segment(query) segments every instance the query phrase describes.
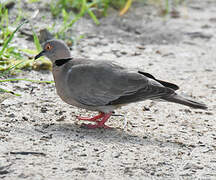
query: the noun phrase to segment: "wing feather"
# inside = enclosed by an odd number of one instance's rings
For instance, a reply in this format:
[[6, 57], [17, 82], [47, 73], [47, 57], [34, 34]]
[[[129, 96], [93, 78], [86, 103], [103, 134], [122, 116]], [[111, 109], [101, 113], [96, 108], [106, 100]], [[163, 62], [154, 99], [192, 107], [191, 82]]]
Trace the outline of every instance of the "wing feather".
[[70, 71], [67, 75], [66, 80], [69, 85], [69, 90], [74, 99], [82, 104], [91, 106], [95, 106], [114, 105], [127, 103], [134, 102], [147, 99], [158, 99], [163, 96], [173, 93], [173, 90], [165, 87], [157, 81], [137, 72], [128, 71], [128, 69], [125, 69], [120, 66], [111, 63], [105, 62], [101, 62], [93, 61], [90, 63], [85, 64], [85, 63], [72, 66]]

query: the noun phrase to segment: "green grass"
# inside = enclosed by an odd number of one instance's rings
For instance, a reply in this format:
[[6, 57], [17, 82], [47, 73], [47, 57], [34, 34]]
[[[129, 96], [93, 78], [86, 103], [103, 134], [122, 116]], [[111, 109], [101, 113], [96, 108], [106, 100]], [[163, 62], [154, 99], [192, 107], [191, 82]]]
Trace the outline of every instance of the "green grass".
[[[24, 58], [23, 53], [23, 49], [21, 49], [16, 46], [12, 45], [12, 42], [18, 30], [25, 24], [29, 23], [29, 20], [24, 20], [23, 22], [19, 22], [21, 21], [21, 14], [19, 9], [18, 14], [18, 15], [14, 22], [12, 24], [10, 21], [8, 15], [8, 11], [1, 2], [0, 7], [0, 38], [1, 42], [0, 55], [0, 72], [1, 70], [0, 77], [0, 82], [5, 82], [14, 81], [14, 79], [4, 79], [4, 77], [11, 73], [15, 70], [19, 70], [25, 67], [29, 67], [32, 63], [30, 63], [34, 60], [31, 60]], [[39, 52], [41, 49], [40, 44], [36, 34], [33, 30], [33, 35], [35, 44]], [[3, 88], [0, 88], [0, 92], [7, 93], [11, 93], [15, 95], [19, 96], [19, 94], [17, 94]], [[15, 79], [18, 80], [22, 80], [34, 82], [40, 82], [42, 81], [37, 81], [25, 79]], [[18, 26], [14, 29], [13, 31], [13, 26]], [[33, 26], [32, 29], [34, 29]]]
[[[58, 38], [65, 39], [67, 30], [71, 28], [74, 24], [75, 23], [84, 16], [90, 17], [95, 24], [95, 25], [99, 25], [100, 23], [100, 17], [109, 15], [107, 13], [109, 8], [111, 7], [117, 10], [118, 10], [120, 15], [124, 15], [135, 1], [144, 2], [143, 4], [147, 2], [153, 2], [158, 5], [161, 10], [161, 15], [167, 16], [171, 11], [171, 8], [170, 3], [174, 4], [174, 6], [177, 6], [183, 2], [185, 0], [56, 0], [51, 2], [50, 5], [50, 11], [53, 17], [58, 19], [60, 16], [63, 20], [63, 22], [60, 29], [56, 32], [56, 37]], [[37, 2], [39, 1], [41, 0], [37, 0]]]
[[117, 1], [111, 0], [91, 0], [93, 1], [87, 0], [57, 0], [50, 4], [50, 10], [54, 18], [61, 16], [63, 20], [62, 26], [56, 34], [58, 38], [64, 38], [65, 36], [65, 32], [70, 28], [81, 18], [86, 15], [88, 15], [93, 21], [97, 26], [101, 23], [96, 15], [96, 13], [101, 15], [102, 16], [106, 16], [108, 8], [112, 5], [119, 8], [124, 6], [123, 5], [128, 1], [126, 0], [115, 0]]
[[[8, 73], [9, 71], [9, 69], [14, 69], [14, 68], [13, 68], [17, 61], [18, 61], [22, 60], [23, 56], [23, 55], [17, 46], [13, 45], [12, 42], [16, 33], [27, 21], [20, 23], [21, 17], [21, 10], [20, 6], [18, 9], [18, 13], [16, 18], [12, 23], [9, 19], [8, 11], [5, 7], [5, 5], [1, 3], [0, 6], [0, 42], [1, 46], [0, 51], [0, 71], [4, 71], [1, 75], [0, 73], [0, 77]], [[17, 1], [18, 5], [20, 5], [20, 1]], [[13, 28], [16, 26], [17, 26], [15, 29]], [[15, 68], [18, 67], [19, 66], [15, 66]], [[21, 23], [18, 25], [16, 24]]]
[[[129, 0], [55, 0], [50, 3], [50, 12], [54, 18], [62, 18], [63, 20], [62, 24], [60, 28], [55, 34], [56, 38], [60, 38], [62, 39], [66, 38], [67, 30], [71, 28], [76, 22], [86, 15], [90, 17], [97, 26], [100, 22], [96, 13], [106, 17], [107, 11], [110, 6], [112, 6], [119, 9], [124, 7], [125, 3]], [[19, 28], [19, 27], [14, 31], [14, 27], [18, 26], [21, 20], [24, 16], [21, 7], [21, 0], [15, 2], [19, 5], [17, 17], [15, 21], [11, 22], [8, 14], [8, 10], [5, 7], [4, 3], [0, 3], [0, 44], [2, 43], [0, 50], [0, 71], [8, 72], [8, 68], [9, 70], [11, 65], [14, 67], [14, 65], [25, 58], [23, 52], [27, 53], [33, 56], [41, 50], [40, 44], [37, 36], [32, 25], [30, 24], [32, 28], [32, 32], [35, 44], [37, 51], [26, 50], [13, 45], [12, 41], [16, 32]], [[13, 69], [19, 69], [25, 67], [29, 67], [30, 64], [26, 61], [26, 63], [20, 63], [23, 65], [16, 66]], [[28, 0], [27, 3], [37, 3], [43, 0]], [[78, 39], [84, 38], [82, 37], [75, 38], [71, 38], [72, 43]], [[6, 3], [8, 1], [3, 1]]]
[[157, 5], [158, 6], [159, 6], [161, 13], [162, 16], [166, 16], [170, 14], [171, 14], [174, 9], [172, 8], [175, 8], [179, 6], [181, 4], [185, 2], [185, 0], [148, 0], [149, 2]]

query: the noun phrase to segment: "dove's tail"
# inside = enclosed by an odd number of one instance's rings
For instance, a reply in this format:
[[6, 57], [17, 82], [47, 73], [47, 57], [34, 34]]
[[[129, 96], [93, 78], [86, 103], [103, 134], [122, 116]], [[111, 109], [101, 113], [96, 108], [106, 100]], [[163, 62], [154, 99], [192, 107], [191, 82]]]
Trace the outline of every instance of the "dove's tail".
[[191, 100], [176, 94], [173, 94], [167, 97], [165, 97], [162, 99], [170, 102], [171, 102], [180, 104], [191, 107], [197, 109], [204, 109], [204, 110], [208, 108], [204, 103], [194, 102], [196, 101]]

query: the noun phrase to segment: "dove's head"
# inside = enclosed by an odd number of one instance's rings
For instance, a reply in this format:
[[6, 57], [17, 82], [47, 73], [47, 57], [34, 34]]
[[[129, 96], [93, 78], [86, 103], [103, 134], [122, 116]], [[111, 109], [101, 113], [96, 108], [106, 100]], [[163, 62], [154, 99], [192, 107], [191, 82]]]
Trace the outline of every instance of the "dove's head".
[[43, 49], [39, 54], [35, 56], [35, 60], [42, 56], [45, 56], [51, 60], [53, 64], [56, 60], [71, 58], [70, 50], [66, 44], [61, 40], [52, 39], [45, 42], [43, 46]]

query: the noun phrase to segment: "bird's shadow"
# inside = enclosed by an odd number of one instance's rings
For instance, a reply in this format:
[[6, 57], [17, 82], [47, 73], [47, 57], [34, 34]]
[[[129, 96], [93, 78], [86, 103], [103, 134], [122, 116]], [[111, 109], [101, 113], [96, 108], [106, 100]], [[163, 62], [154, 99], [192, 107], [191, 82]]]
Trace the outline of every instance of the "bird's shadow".
[[143, 146], [151, 146], [165, 147], [179, 148], [186, 147], [189, 146], [180, 142], [168, 141], [164, 140], [164, 138], [161, 140], [156, 139], [149, 134], [145, 134], [145, 131], [142, 135], [138, 134], [134, 134], [134, 132], [131, 132], [120, 128], [100, 129], [101, 128], [95, 129], [91, 129], [83, 128], [81, 125], [73, 123], [55, 123], [53, 124], [47, 124], [46, 132], [58, 136], [68, 137], [71, 139], [76, 139], [76, 141], [82, 140], [85, 139], [85, 141], [93, 142], [98, 141], [96, 142], [111, 143], [120, 143], [128, 145], [135, 144]]

